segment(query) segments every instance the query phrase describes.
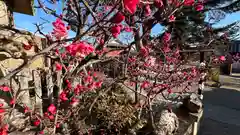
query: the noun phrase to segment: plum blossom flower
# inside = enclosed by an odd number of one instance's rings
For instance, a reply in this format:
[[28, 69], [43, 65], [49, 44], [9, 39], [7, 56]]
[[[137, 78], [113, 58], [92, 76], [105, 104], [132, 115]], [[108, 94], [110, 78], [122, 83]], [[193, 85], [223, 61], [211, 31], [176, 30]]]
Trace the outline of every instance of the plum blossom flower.
[[49, 114], [48, 119], [53, 120], [55, 117], [52, 115], [50, 115]]
[[202, 11], [204, 8], [203, 4], [200, 3], [195, 6], [196, 11]]
[[192, 67], [192, 70], [191, 75], [195, 77], [197, 75], [197, 71], [195, 67]]
[[23, 48], [26, 50], [31, 50], [32, 46], [32, 45], [27, 44], [23, 44]]
[[121, 23], [124, 19], [125, 21], [125, 16], [120, 12], [117, 13], [111, 18], [111, 22], [114, 23], [119, 24], [117, 23]]
[[163, 38], [163, 40], [165, 43], [170, 41], [171, 37], [171, 34], [167, 32], [165, 32]]
[[7, 86], [0, 86], [0, 90], [5, 91], [3, 92], [7, 92], [11, 90], [11, 88]]
[[55, 67], [56, 67], [56, 71], [61, 71], [62, 69], [62, 65], [60, 63], [56, 62]]
[[54, 104], [51, 104], [48, 108], [48, 112], [50, 112], [52, 114], [56, 114], [56, 108]]
[[169, 89], [167, 90], [170, 95], [172, 93], [172, 89]]
[[90, 83], [92, 84], [88, 84], [86, 88], [88, 88], [88, 90], [93, 90], [95, 87], [94, 83]]
[[85, 76], [84, 82], [87, 83], [92, 83], [93, 81], [93, 77], [89, 75], [86, 77]]
[[71, 26], [69, 25], [65, 28], [68, 30], [70, 30]]
[[[1, 108], [0, 109], [0, 114], [5, 112], [5, 109]], [[1, 134], [0, 133], [0, 135], [1, 135]]]
[[78, 103], [79, 101], [80, 100], [74, 97], [71, 99], [71, 100], [70, 104], [74, 106], [76, 106]]
[[102, 85], [102, 81], [97, 81], [99, 82], [95, 82], [95, 86], [98, 88], [100, 88]]
[[103, 7], [105, 8], [103, 9], [107, 10], [111, 10], [112, 8], [112, 6], [107, 5]]
[[224, 61], [226, 60], [225, 56], [221, 56], [220, 55], [219, 60]]
[[145, 81], [141, 84], [141, 88], [144, 88], [142, 89], [149, 87], [150, 86], [150, 82], [149, 81]]
[[26, 113], [30, 111], [29, 107], [25, 105], [24, 106], [24, 113]]
[[81, 91], [82, 90], [78, 87], [75, 87], [74, 89], [74, 93], [75, 95], [79, 95]]
[[131, 27], [124, 27], [124, 31], [127, 32], [132, 32], [133, 31]]
[[67, 55], [65, 51], [64, 53], [61, 54], [61, 58], [64, 59], [68, 56]]
[[134, 14], [136, 11], [138, 3], [139, 5], [139, 0], [124, 0], [123, 3], [125, 8], [130, 14]]
[[163, 52], [166, 53], [170, 52], [171, 50], [168, 45], [165, 45], [163, 48]]
[[177, 7], [179, 7], [181, 4], [179, 0], [168, 0], [169, 5], [170, 4], [173, 4]]
[[40, 125], [41, 121], [38, 119], [36, 120], [35, 120], [33, 124], [35, 125], [33, 126], [37, 126]]
[[103, 46], [105, 42], [104, 39], [100, 39], [99, 42], [100, 45]]
[[11, 105], [15, 104], [15, 99], [11, 99], [10, 103]]
[[1, 129], [0, 127], [0, 135], [8, 135], [8, 131], [7, 133], [8, 129], [8, 125], [4, 125]]
[[180, 49], [177, 47], [174, 53], [175, 58], [176, 57], [179, 57], [180, 55]]
[[61, 100], [63, 101], [67, 101], [68, 100], [66, 92], [61, 92], [60, 97]]
[[128, 60], [131, 64], [132, 63], [136, 62], [136, 58], [132, 57], [134, 58], [128, 58]]
[[150, 5], [146, 5], [145, 10], [145, 15], [147, 16], [151, 15], [151, 10]]
[[57, 123], [56, 126], [56, 128], [59, 128], [60, 127], [60, 123]]
[[59, 49], [55, 49], [55, 54], [58, 55], [60, 54]]
[[140, 53], [143, 57], [147, 57], [149, 54], [149, 49], [146, 47], [141, 47], [140, 52]]
[[66, 51], [73, 56], [77, 56], [75, 55], [79, 54], [79, 56], [83, 58], [84, 57], [88, 55], [94, 51], [94, 47], [91, 45], [84, 42], [75, 42], [67, 46], [66, 47]]
[[161, 0], [155, 0], [154, 3], [154, 5], [158, 8], [164, 7], [163, 6], [163, 1]]
[[184, 0], [184, 5], [187, 6], [193, 6], [193, 5], [195, 2], [195, 0]]
[[112, 26], [111, 31], [112, 34], [114, 38], [117, 38], [121, 31], [121, 26], [119, 25], [114, 25], [116, 26]]
[[52, 24], [54, 28], [52, 34], [55, 38], [60, 39], [66, 37], [68, 33], [67, 30], [66, 26], [65, 25], [61, 19], [59, 18], [54, 22]]
[[169, 16], [169, 22], [174, 22], [176, 18], [174, 15], [170, 15], [172, 16]]
[[146, 65], [147, 63], [147, 66], [154, 66], [156, 62], [156, 58], [155, 58], [151, 56], [147, 59]]

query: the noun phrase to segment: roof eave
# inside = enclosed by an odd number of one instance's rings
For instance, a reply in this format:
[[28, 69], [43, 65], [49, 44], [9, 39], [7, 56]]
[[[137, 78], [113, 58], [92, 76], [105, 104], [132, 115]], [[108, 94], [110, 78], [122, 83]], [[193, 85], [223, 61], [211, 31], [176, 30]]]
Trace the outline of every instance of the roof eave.
[[34, 9], [33, 4], [34, 6], [34, 0], [12, 0], [13, 7], [13, 11], [16, 12], [24, 14], [31, 15], [33, 16], [34, 14]]

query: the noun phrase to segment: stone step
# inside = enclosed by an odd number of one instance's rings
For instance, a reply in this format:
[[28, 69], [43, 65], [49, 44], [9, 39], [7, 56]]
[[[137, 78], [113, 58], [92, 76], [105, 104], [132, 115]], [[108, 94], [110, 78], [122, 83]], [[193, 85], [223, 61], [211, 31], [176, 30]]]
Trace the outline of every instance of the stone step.
[[218, 80], [222, 83], [231, 83], [229, 84], [233, 83], [240, 84], [240, 77], [236, 76], [234, 77], [232, 76], [220, 75], [220, 80]]
[[[240, 77], [238, 76], [233, 76], [235, 77], [231, 76], [221, 75], [220, 76], [219, 82], [220, 82], [222, 86], [228, 86], [236, 88], [240, 88]], [[216, 84], [216, 82], [209, 80], [206, 82], [206, 86], [210, 86], [217, 87]]]

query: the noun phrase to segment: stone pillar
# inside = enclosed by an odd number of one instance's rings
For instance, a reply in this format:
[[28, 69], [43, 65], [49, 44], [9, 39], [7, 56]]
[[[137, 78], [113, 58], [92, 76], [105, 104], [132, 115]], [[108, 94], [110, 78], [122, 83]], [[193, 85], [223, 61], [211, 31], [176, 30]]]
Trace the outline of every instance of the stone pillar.
[[8, 4], [10, 3], [8, 3], [4, 0], [0, 0], [0, 25], [7, 25], [12, 27], [13, 25], [13, 19], [12, 12], [10, 10]]
[[205, 75], [206, 77], [205, 72], [204, 70], [206, 65], [204, 62], [204, 52], [200, 52], [200, 68], [204, 68], [202, 69], [200, 69], [200, 75], [201, 73], [200, 78], [200, 79], [198, 87], [198, 94], [200, 95], [200, 99], [203, 99], [203, 93], [204, 87]]
[[19, 102], [20, 100], [22, 103], [30, 108], [32, 108], [31, 100], [30, 98], [29, 87], [28, 83], [30, 82], [28, 81], [32, 79], [29, 78], [30, 74], [30, 70], [26, 69], [27, 70], [24, 70], [20, 72], [18, 77], [20, 84], [20, 88], [21, 92], [18, 93]]

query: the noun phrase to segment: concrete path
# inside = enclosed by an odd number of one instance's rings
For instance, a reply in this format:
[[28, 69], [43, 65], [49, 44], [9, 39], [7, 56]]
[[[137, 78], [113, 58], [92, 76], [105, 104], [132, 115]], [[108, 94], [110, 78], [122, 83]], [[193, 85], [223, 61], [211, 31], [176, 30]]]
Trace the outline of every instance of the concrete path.
[[204, 113], [203, 118], [201, 122], [199, 133], [199, 135], [240, 135], [240, 88], [226, 87], [222, 86], [224, 87], [218, 88], [206, 88], [204, 92]]

